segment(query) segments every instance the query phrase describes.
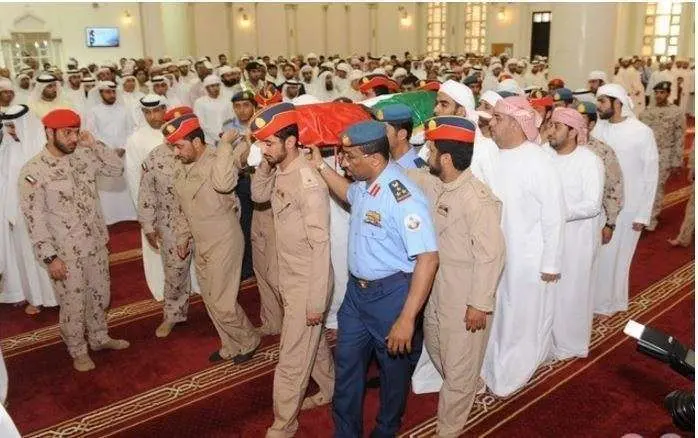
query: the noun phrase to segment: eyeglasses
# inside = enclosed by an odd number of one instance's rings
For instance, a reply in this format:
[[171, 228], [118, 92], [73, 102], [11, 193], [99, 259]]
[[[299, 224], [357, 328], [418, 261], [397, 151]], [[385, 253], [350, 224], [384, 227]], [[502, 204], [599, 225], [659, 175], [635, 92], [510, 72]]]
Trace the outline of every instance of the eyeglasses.
[[340, 162], [346, 158], [349, 161], [353, 162], [357, 162], [360, 158], [364, 158], [369, 156], [371, 154], [366, 154], [366, 153], [359, 155], [352, 155], [347, 153], [343, 151], [339, 151], [337, 155]]

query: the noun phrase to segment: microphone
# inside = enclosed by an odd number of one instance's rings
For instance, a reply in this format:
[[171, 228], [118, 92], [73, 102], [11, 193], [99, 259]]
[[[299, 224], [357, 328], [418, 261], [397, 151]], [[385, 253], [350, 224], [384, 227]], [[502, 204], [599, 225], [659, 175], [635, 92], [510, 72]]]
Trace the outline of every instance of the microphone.
[[624, 333], [633, 338], [637, 339], [638, 350], [648, 355], [668, 364], [678, 373], [692, 381], [694, 380], [695, 364], [695, 354], [693, 350], [688, 348], [683, 345], [674, 337], [631, 320], [629, 320], [624, 329]]

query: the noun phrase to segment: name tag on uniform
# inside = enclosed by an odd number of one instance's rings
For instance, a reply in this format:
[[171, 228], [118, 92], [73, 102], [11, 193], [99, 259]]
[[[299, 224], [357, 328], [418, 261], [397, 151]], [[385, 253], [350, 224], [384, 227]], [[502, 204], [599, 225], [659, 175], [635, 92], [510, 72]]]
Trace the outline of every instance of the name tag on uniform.
[[382, 227], [381, 222], [381, 216], [379, 212], [368, 210], [365, 215], [364, 222], [372, 225], [378, 227]]
[[447, 217], [448, 216], [449, 208], [448, 206], [443, 204], [439, 204], [437, 208], [437, 213], [445, 217]]

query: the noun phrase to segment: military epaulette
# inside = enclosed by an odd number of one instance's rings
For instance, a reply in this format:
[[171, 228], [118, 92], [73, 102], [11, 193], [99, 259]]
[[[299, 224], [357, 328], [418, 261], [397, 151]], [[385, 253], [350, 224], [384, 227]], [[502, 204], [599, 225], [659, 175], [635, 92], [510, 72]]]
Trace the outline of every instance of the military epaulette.
[[398, 203], [403, 201], [411, 196], [411, 194], [407, 188], [406, 188], [402, 182], [396, 179], [390, 182], [389, 186], [392, 193]]
[[33, 177], [30, 175], [26, 175], [25, 178], [26, 181], [33, 185], [36, 184], [37, 180]]
[[417, 158], [413, 160], [413, 161], [417, 168], [421, 168], [425, 166], [426, 166], [427, 163], [420, 157]]

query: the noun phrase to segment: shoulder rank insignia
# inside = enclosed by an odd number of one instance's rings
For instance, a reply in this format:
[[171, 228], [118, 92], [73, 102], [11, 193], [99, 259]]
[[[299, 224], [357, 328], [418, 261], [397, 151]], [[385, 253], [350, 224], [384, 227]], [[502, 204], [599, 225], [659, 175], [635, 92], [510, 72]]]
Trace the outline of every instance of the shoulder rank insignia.
[[398, 203], [410, 197], [411, 195], [408, 189], [404, 186], [402, 182], [398, 180], [394, 180], [390, 182], [389, 186], [392, 193]]
[[426, 166], [426, 162], [420, 157], [415, 158], [413, 161], [417, 168], [421, 168], [425, 166]]
[[443, 204], [439, 204], [437, 208], [437, 213], [445, 217], [447, 217], [449, 212], [449, 208], [447, 205]]
[[26, 181], [33, 185], [36, 184], [37, 180], [33, 177], [30, 175], [26, 175], [25, 178]]
[[145, 165], [145, 161], [144, 163], [143, 161], [141, 166], [143, 171], [146, 172], [148, 171], [148, 168], [146, 164]]
[[381, 216], [379, 212], [371, 210], [369, 210], [368, 212], [367, 210], [364, 220], [364, 222], [378, 227], [382, 227], [381, 222]]

